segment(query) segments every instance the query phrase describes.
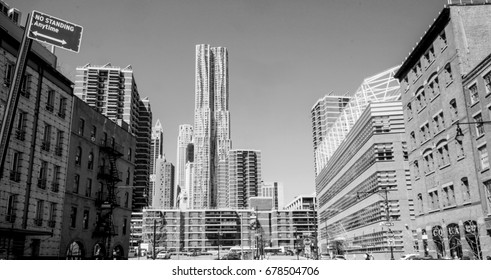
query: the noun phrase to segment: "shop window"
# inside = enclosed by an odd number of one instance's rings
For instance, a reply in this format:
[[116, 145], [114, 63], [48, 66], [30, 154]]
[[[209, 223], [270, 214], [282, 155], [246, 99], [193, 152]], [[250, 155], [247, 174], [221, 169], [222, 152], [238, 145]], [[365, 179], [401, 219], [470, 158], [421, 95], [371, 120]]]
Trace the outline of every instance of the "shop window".
[[472, 251], [474, 260], [475, 259], [482, 259], [482, 252], [479, 235], [479, 228], [477, 222], [473, 220], [468, 220], [463, 223], [463, 227], [465, 232], [465, 238], [468, 244]]
[[463, 252], [461, 242], [461, 238], [459, 226], [458, 224], [452, 223], [447, 226], [448, 240], [450, 255], [451, 258], [456, 259], [461, 259], [463, 256]]
[[437, 256], [437, 259], [441, 259], [441, 258], [446, 256], [445, 246], [443, 238], [444, 238], [443, 234], [443, 230], [441, 226], [434, 226], [432, 229], [432, 234], [433, 240], [435, 244]]

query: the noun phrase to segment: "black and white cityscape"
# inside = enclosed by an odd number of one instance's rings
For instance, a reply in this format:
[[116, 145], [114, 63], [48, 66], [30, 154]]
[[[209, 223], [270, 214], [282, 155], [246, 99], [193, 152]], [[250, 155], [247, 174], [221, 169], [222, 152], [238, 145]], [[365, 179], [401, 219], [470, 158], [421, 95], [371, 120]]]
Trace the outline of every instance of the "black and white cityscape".
[[[236, 44], [193, 36], [199, 41], [172, 55], [185, 62], [178, 66], [159, 62], [159, 54], [137, 49], [125, 55], [121, 65], [117, 50], [91, 38], [101, 31], [81, 26], [67, 13], [53, 13], [57, 8], [42, 10], [40, 4], [0, 2], [0, 259], [11, 260], [461, 260], [491, 260], [491, 170], [487, 147], [491, 142], [491, 2], [485, 0], [447, 0], [431, 5], [437, 8], [428, 21], [421, 19], [424, 30], [403, 29], [395, 33], [416, 42], [397, 45], [404, 57], [383, 49], [377, 64], [353, 61], [353, 73], [345, 72], [338, 62], [322, 61], [322, 68], [301, 69], [294, 73], [301, 80], [301, 72], [317, 72], [308, 75], [334, 76], [317, 84], [302, 83], [301, 92], [271, 92], [273, 102], [262, 102], [258, 94], [245, 95], [242, 63], [249, 63], [258, 86], [269, 90], [295, 81], [281, 80], [264, 64], [249, 59], [241, 50], [258, 47], [259, 41], [240, 40], [243, 49], [233, 49]], [[254, 5], [254, 15], [268, 15], [289, 5], [275, 1], [265, 1]], [[140, 55], [155, 59], [156, 69], [175, 67], [175, 76], [146, 72], [151, 62], [140, 63]], [[188, 11], [190, 3], [145, 2], [140, 5]], [[287, 56], [313, 56], [311, 62], [336, 52], [333, 48], [323, 53], [308, 52], [307, 47]], [[172, 79], [186, 84], [187, 92], [164, 92]], [[165, 54], [179, 38], [167, 36], [157, 48]], [[349, 45], [370, 59], [371, 43]], [[373, 48], [388, 48], [400, 38], [388, 38]], [[247, 27], [231, 24], [231, 33], [247, 34]], [[351, 4], [316, 3], [312, 7], [338, 5], [349, 11]], [[274, 48], [281, 53], [283, 38], [278, 35]], [[248, 14], [230, 9], [232, 17]], [[123, 34], [113, 24], [113, 37]], [[230, 6], [210, 0], [210, 6]], [[288, 22], [285, 16], [267, 20]], [[154, 18], [139, 19], [152, 26]], [[149, 45], [159, 34], [149, 34]], [[278, 73], [288, 72], [280, 62]], [[298, 137], [304, 137], [308, 142], [302, 146]], [[290, 95], [297, 95], [298, 101], [289, 101]], [[336, 36], [325, 41], [335, 45]], [[186, 76], [178, 76], [181, 65]], [[149, 86], [160, 90], [149, 94]], [[105, 2], [100, 9], [112, 9]], [[342, 81], [331, 88], [329, 82]], [[348, 80], [354, 80], [354, 91]]]

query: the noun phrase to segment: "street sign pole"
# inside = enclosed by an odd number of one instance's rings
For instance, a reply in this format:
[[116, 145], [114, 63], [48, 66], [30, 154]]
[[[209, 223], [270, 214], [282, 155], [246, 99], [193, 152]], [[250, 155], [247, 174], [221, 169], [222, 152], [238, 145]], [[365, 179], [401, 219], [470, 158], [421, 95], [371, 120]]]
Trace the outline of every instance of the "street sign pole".
[[[19, 52], [18, 52], [13, 79], [10, 85], [9, 93], [5, 111], [0, 130], [0, 178], [2, 178], [4, 169], [5, 161], [8, 149], [10, 136], [12, 130], [19, 99], [20, 88], [21, 80], [24, 75], [27, 63], [27, 56], [30, 50], [33, 41], [27, 37], [28, 31], [24, 30]], [[26, 25], [28, 25], [30, 20], [30, 14], [27, 15]]]

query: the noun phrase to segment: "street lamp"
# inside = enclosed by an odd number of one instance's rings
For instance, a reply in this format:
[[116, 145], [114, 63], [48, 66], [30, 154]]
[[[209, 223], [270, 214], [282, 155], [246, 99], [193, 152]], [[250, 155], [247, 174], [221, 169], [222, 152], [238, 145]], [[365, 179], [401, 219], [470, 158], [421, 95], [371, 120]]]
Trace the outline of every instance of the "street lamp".
[[221, 229], [219, 229], [218, 236], [218, 260], [220, 260], [220, 237], [221, 237], [223, 233], [222, 234]]
[[[367, 192], [363, 192], [361, 191], [357, 192], [357, 199], [360, 199], [360, 193], [371, 194], [378, 194], [384, 198], [386, 210], [386, 220], [389, 233], [391, 233], [393, 238], [393, 233], [389, 226], [390, 220], [390, 210], [388, 196], [389, 189], [390, 188], [386, 187], [381, 190], [385, 193], [385, 196], [380, 195], [380, 190], [378, 189], [371, 191]], [[389, 242], [390, 251], [391, 255], [391, 260], [395, 260], [393, 250], [393, 246], [392, 242]]]
[[455, 139], [459, 142], [461, 143], [463, 140], [464, 135], [461, 128], [459, 124], [482, 124], [480, 125], [487, 124], [491, 124], [491, 121], [487, 121], [469, 122], [459, 122], [459, 121], [455, 124], [457, 124], [456, 130], [456, 134]]

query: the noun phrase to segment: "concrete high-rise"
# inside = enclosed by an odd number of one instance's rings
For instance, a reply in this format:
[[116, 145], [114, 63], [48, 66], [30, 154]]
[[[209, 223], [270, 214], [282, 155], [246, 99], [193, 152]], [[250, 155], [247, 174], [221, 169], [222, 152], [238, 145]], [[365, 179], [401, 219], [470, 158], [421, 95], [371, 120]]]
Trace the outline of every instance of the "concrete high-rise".
[[153, 193], [155, 188], [156, 182], [156, 170], [157, 168], [156, 163], [157, 159], [164, 157], [163, 146], [163, 129], [159, 119], [156, 123], [152, 130], [151, 140], [150, 155], [150, 178], [149, 201], [149, 205], [153, 205], [152, 198], [153, 200]]
[[192, 208], [199, 209], [216, 206], [217, 184], [217, 179], [216, 172], [219, 162], [225, 160], [231, 147], [230, 130], [230, 113], [228, 107], [229, 90], [228, 75], [228, 53], [226, 48], [222, 47], [210, 47], [210, 45], [201, 44], [196, 46], [195, 101], [194, 128], [193, 142], [194, 144], [194, 182], [192, 191], [193, 195], [192, 199], [193, 203]]
[[284, 187], [282, 183], [278, 182], [261, 182], [261, 184], [259, 188], [258, 195], [260, 197], [268, 197], [272, 198], [272, 203], [273, 209], [283, 209], [284, 205]]
[[176, 207], [181, 202], [181, 198], [188, 196], [188, 191], [185, 187], [185, 173], [187, 158], [187, 152], [188, 145], [192, 142], [193, 130], [192, 126], [188, 124], [184, 124], [179, 126], [179, 132], [177, 142], [177, 155], [176, 166], [175, 195], [179, 196], [176, 201]]
[[152, 208], [164, 208], [168, 209], [173, 208], [174, 204], [174, 168], [173, 163], [167, 162], [165, 158], [159, 157], [155, 162], [155, 171], [156, 169], [154, 189], [152, 200]]
[[242, 209], [250, 207], [248, 203], [249, 198], [258, 196], [258, 190], [261, 184], [261, 152], [254, 150], [244, 150], [230, 150], [228, 161], [228, 201], [225, 203], [226, 207], [234, 209]]
[[75, 85], [74, 94], [84, 101], [97, 111], [101, 113], [120, 125], [125, 121], [129, 126], [129, 131], [136, 136], [136, 151], [129, 150], [128, 153], [135, 153], [134, 189], [133, 190], [133, 210], [139, 211], [144, 207], [148, 205], [149, 183], [150, 171], [150, 155], [151, 135], [152, 115], [148, 97], [141, 100], [134, 76], [132, 67], [130, 65], [124, 68], [116, 67], [109, 63], [102, 66], [98, 66], [87, 64], [82, 67], [77, 67], [77, 71]]

